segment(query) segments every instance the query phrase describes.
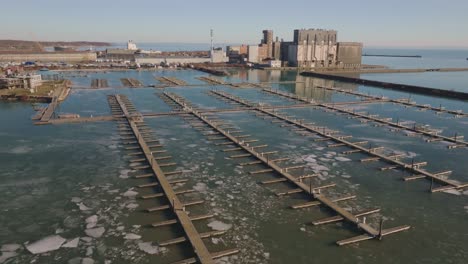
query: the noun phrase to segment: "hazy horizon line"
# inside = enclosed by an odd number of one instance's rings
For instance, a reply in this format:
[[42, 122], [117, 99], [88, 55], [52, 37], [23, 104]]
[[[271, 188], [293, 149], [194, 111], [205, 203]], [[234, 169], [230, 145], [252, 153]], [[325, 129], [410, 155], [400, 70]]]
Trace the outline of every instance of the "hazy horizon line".
[[[364, 48], [375, 48], [398, 49], [418, 49], [422, 50], [433, 49], [450, 49], [457, 50], [455, 49], [464, 50], [468, 50], [468, 46], [434, 45], [430, 45], [426, 44], [422, 45], [403, 45], [367, 44], [362, 42]], [[120, 44], [118, 45], [126, 44], [128, 40], [124, 41], [114, 41], [92, 40], [36, 40], [14, 39], [0, 39], [6, 41], [20, 41], [43, 42], [101, 42], [113, 44]], [[209, 46], [211, 44], [208, 42], [191, 42], [169, 41], [145, 41], [141, 42], [137, 41], [133, 41], [137, 44], [170, 44], [201, 45], [205, 45]], [[226, 46], [233, 45], [258, 45], [258, 43], [244, 43], [222, 42], [214, 42], [215, 46], [218, 45]]]

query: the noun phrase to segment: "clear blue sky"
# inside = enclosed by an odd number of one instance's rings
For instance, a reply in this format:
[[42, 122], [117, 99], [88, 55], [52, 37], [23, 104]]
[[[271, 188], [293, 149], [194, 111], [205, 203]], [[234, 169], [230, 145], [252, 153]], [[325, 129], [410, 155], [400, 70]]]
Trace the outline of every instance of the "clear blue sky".
[[287, 40], [292, 39], [292, 31], [297, 28], [325, 28], [338, 30], [338, 41], [361, 41], [367, 46], [468, 47], [468, 0], [416, 0], [367, 0], [355, 1], [345, 0], [325, 1], [303, 0], [154, 0], [93, 0], [0, 0], [0, 39], [51, 40], [87, 40], [121, 42], [132, 39], [137, 42], [175, 42], [208, 43], [210, 27], [214, 29], [216, 43], [258, 43], [262, 29], [273, 29], [276, 36]]

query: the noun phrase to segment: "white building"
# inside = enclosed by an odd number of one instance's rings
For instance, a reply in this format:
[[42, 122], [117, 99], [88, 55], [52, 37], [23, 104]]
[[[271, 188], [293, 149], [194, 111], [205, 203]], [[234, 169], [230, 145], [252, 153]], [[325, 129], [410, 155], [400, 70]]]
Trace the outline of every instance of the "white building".
[[134, 40], [129, 40], [127, 44], [127, 49], [130, 50], [137, 50], [137, 45], [132, 41]]
[[36, 90], [38, 86], [42, 85], [42, 79], [41, 75], [35, 74], [26, 74], [24, 75], [16, 75], [11, 77], [1, 78], [0, 79], [0, 89], [19, 89], [17, 88], [27, 89], [31, 91], [32, 92]]
[[281, 60], [269, 60], [268, 63], [269, 67], [272, 68], [281, 68], [282, 65]]
[[337, 45], [332, 43], [315, 43], [313, 40], [310, 44], [302, 43], [304, 44], [293, 45], [289, 46], [289, 64], [294, 66], [301, 67], [326, 67], [335, 66], [336, 61]]
[[258, 63], [259, 61], [258, 51], [259, 47], [257, 45], [251, 46], [253, 45], [249, 45], [248, 48], [248, 62], [254, 63]]
[[210, 58], [211, 58], [213, 63], [229, 62], [229, 58], [227, 57], [225, 52], [221, 49], [214, 49], [210, 51]]

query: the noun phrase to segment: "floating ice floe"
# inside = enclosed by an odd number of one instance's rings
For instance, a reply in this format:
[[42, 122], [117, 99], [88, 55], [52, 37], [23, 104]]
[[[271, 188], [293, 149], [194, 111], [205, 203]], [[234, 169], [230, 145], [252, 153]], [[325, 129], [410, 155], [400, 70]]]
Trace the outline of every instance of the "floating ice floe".
[[135, 203], [131, 203], [125, 206], [127, 207], [125, 208], [130, 209], [134, 209], [138, 208], [139, 205]]
[[208, 222], [208, 226], [212, 228], [213, 230], [220, 231], [224, 231], [229, 229], [233, 226], [231, 224], [227, 224], [217, 220], [216, 220], [209, 223]]
[[83, 211], [88, 211], [92, 209], [86, 206], [86, 205], [81, 202], [76, 205], [78, 205], [80, 210]]
[[160, 252], [160, 248], [158, 246], [154, 246], [153, 247], [152, 242], [141, 242], [143, 243], [138, 243], [138, 246], [140, 250], [148, 254], [154, 255], [155, 254], [159, 254]]
[[202, 192], [207, 190], [207, 187], [205, 183], [197, 183], [194, 187], [193, 185], [193, 189], [199, 192]]
[[19, 244], [5, 244], [4, 246], [3, 244], [0, 250], [0, 251], [5, 252], [13, 252], [21, 248], [22, 246]]
[[3, 263], [9, 259], [18, 255], [17, 254], [16, 252], [2, 252], [2, 254], [0, 256], [0, 263]]
[[83, 258], [81, 262], [81, 264], [93, 264], [95, 263], [93, 259], [89, 258]]
[[62, 248], [74, 248], [78, 247], [79, 242], [80, 238], [78, 237], [79, 238], [72, 239], [68, 241], [64, 244], [63, 243]]
[[99, 228], [86, 229], [85, 231], [86, 235], [91, 236], [89, 237], [97, 238], [101, 237], [104, 233], [105, 232], [105, 228], [103, 227], [97, 227]]
[[126, 191], [123, 195], [125, 197], [134, 197], [139, 194], [137, 193], [139, 192], [136, 192], [132, 190], [130, 190]]
[[126, 234], [124, 237], [124, 239], [131, 240], [136, 240], [141, 238], [141, 236], [136, 234], [130, 233]]
[[344, 162], [349, 161], [351, 161], [351, 159], [344, 157], [335, 157], [336, 160]]
[[83, 200], [81, 198], [77, 197], [72, 197], [71, 201], [74, 203], [79, 203]]
[[94, 228], [96, 225], [98, 220], [98, 216], [97, 215], [93, 215], [93, 216], [88, 217], [85, 221], [87, 224], [86, 228], [89, 229]]
[[91, 237], [81, 237], [80, 239], [85, 242], [88, 243], [92, 241], [94, 239]]
[[59, 249], [66, 240], [62, 237], [57, 235], [52, 235], [54, 236], [49, 236], [41, 239], [35, 242], [25, 245], [26, 249], [33, 254], [39, 254]]

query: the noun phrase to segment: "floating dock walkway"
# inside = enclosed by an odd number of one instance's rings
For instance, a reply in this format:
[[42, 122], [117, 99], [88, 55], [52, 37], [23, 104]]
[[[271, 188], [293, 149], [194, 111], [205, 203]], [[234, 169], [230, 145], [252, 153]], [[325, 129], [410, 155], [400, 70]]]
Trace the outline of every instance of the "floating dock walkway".
[[452, 144], [446, 147], [450, 149], [468, 146], [468, 142], [463, 140], [463, 136], [456, 134], [452, 137], [445, 136], [439, 135], [437, 131], [428, 130], [423, 128], [417, 127], [415, 123], [414, 126], [405, 126], [401, 121], [394, 122], [389, 118], [382, 118], [375, 115], [372, 115], [334, 106], [331, 104], [318, 104], [309, 100], [309, 99], [292, 94], [271, 89], [263, 89], [263, 91], [297, 101], [303, 103], [309, 103], [315, 106], [338, 112], [350, 115], [351, 116], [365, 120], [389, 126], [398, 130], [404, 130], [425, 136], [427, 137], [427, 142], [431, 142], [444, 141]]
[[121, 82], [123, 86], [127, 87], [136, 88], [144, 86], [139, 80], [132, 78], [121, 78]]
[[125, 96], [121, 95], [109, 95], [108, 99], [112, 112], [114, 116], [123, 116], [119, 122], [119, 127], [122, 136], [126, 144], [135, 145], [137, 146], [127, 148], [137, 152], [127, 154], [135, 157], [134, 162], [145, 162], [148, 164], [136, 167], [133, 169], [148, 169], [152, 172], [135, 177], [142, 179], [155, 176], [156, 182], [139, 185], [140, 188], [145, 188], [158, 186], [162, 189], [162, 193], [153, 195], [143, 196], [142, 199], [150, 199], [160, 197], [166, 197], [169, 204], [165, 206], [161, 206], [147, 209], [148, 212], [152, 212], [164, 210], [170, 210], [175, 215], [176, 219], [159, 223], [154, 223], [154, 227], [164, 226], [179, 223], [186, 236], [159, 243], [161, 247], [188, 241], [191, 245], [196, 256], [176, 263], [214, 263], [214, 259], [230, 255], [235, 254], [239, 251], [235, 249], [214, 253], [210, 253], [201, 239], [223, 234], [225, 232], [215, 231], [204, 233], [199, 233], [196, 229], [192, 222], [198, 220], [210, 218], [213, 215], [199, 216], [189, 216], [185, 208], [188, 206], [201, 203], [204, 201], [197, 201], [182, 203], [177, 196], [192, 191], [176, 191], [172, 188], [172, 184], [183, 181], [181, 180], [170, 181], [167, 176], [182, 173], [178, 171], [164, 172], [162, 168], [172, 166], [173, 163], [159, 163], [160, 160], [171, 158], [167, 156], [159, 156], [159, 154], [165, 152], [160, 150], [161, 145], [151, 145], [152, 142], [158, 143], [158, 140], [151, 139], [152, 134], [151, 131], [144, 122], [143, 117]]
[[334, 216], [332, 220], [329, 218], [314, 222], [316, 225], [340, 221], [346, 221], [352, 224], [360, 230], [364, 231], [364, 234], [348, 239], [337, 241], [340, 246], [376, 238], [381, 239], [383, 236], [407, 230], [411, 227], [406, 225], [388, 229], [383, 229], [381, 224], [378, 230], [372, 227], [365, 222], [365, 218], [360, 219], [359, 217], [379, 211], [377, 210], [371, 210], [354, 214], [339, 206], [337, 202], [355, 198], [355, 196], [344, 197], [336, 199], [330, 199], [326, 195], [322, 194], [321, 190], [334, 187], [333, 183], [320, 186], [313, 186], [312, 181], [307, 184], [305, 180], [315, 177], [319, 175], [303, 175], [295, 176], [290, 172], [305, 166], [280, 167], [279, 163], [289, 159], [285, 158], [275, 158], [271, 156], [277, 155], [277, 151], [258, 151], [267, 145], [252, 145], [259, 140], [249, 139], [250, 135], [238, 135], [242, 131], [237, 131], [228, 124], [221, 121], [208, 119], [208, 115], [201, 113], [188, 102], [184, 99], [174, 94], [165, 92], [160, 96], [168, 98], [164, 101], [172, 101], [171, 105], [177, 106], [180, 109], [193, 115], [192, 124], [193, 127], [204, 131], [208, 131], [208, 140], [212, 140], [218, 142], [224, 140], [229, 140], [229, 142], [221, 143], [216, 144], [220, 146], [225, 146], [234, 145], [237, 147], [230, 147], [222, 151], [226, 152], [237, 151], [242, 151], [247, 154], [230, 155], [231, 158], [243, 158], [252, 157], [258, 161], [240, 163], [244, 166], [259, 164], [264, 165], [267, 169], [256, 171], [251, 171], [250, 174], [275, 173], [282, 178], [261, 182], [264, 184], [272, 184], [282, 182], [288, 182], [297, 188], [284, 192], [277, 193], [278, 196], [282, 196], [297, 193], [305, 193], [315, 200], [311, 202], [292, 207], [296, 209], [319, 205], [323, 205], [335, 212], [338, 216]]
[[91, 88], [97, 89], [100, 88], [105, 88], [109, 87], [108, 82], [106, 79], [93, 79], [91, 82]]
[[164, 85], [162, 86], [184, 86], [188, 84], [184, 81], [174, 77], [168, 77], [162, 76], [160, 77], [156, 77], [155, 79], [159, 81]]
[[364, 98], [369, 99], [381, 100], [381, 102], [389, 102], [397, 104], [400, 104], [405, 106], [418, 108], [422, 110], [431, 110], [439, 114], [444, 113], [451, 114], [457, 117], [467, 117], [468, 115], [461, 110], [449, 110], [442, 107], [442, 104], [438, 107], [434, 107], [428, 104], [418, 104], [408, 99], [390, 99], [385, 97], [381, 97], [350, 90], [337, 88], [318, 86], [313, 87], [331, 91], [345, 94], [352, 95]]
[[[293, 126], [300, 130], [300, 132], [305, 131], [312, 133], [323, 138], [318, 140], [322, 141], [322, 139], [336, 142], [336, 144], [330, 144], [329, 147], [337, 147], [344, 146], [352, 148], [353, 150], [343, 152], [343, 154], [350, 154], [359, 152], [364, 153], [372, 157], [373, 158], [361, 160], [362, 162], [371, 161], [382, 161], [390, 164], [393, 166], [380, 168], [381, 170], [398, 169], [409, 171], [412, 175], [412, 176], [404, 178], [406, 181], [426, 178], [431, 180], [430, 192], [438, 192], [453, 189], [463, 189], [468, 187], [468, 183], [460, 183], [443, 178], [445, 176], [451, 173], [451, 171], [446, 172], [432, 173], [419, 168], [428, 164], [426, 162], [418, 163], [406, 163], [399, 160], [403, 156], [399, 155], [390, 155], [388, 156], [378, 152], [383, 150], [383, 148], [371, 147], [366, 147], [362, 145], [369, 142], [353, 142], [346, 140], [352, 136], [334, 136], [338, 131], [332, 131], [325, 127], [307, 123], [302, 120], [294, 119], [288, 116], [279, 114], [273, 110], [268, 110], [253, 104], [241, 98], [229, 94], [225, 92], [217, 91], [210, 91], [215, 95], [219, 96], [232, 101], [237, 104], [240, 104], [249, 107], [254, 107], [260, 113], [276, 118]], [[434, 187], [433, 182], [443, 185], [439, 187]]]

